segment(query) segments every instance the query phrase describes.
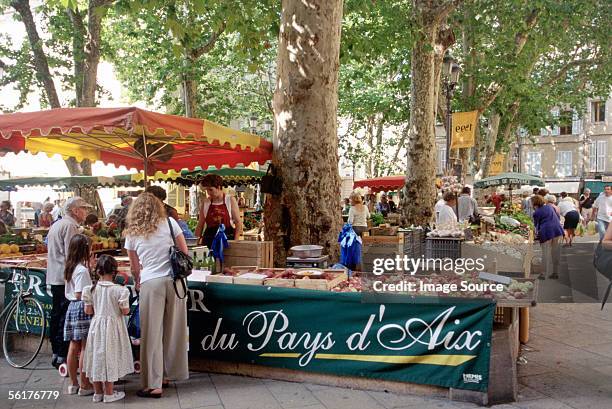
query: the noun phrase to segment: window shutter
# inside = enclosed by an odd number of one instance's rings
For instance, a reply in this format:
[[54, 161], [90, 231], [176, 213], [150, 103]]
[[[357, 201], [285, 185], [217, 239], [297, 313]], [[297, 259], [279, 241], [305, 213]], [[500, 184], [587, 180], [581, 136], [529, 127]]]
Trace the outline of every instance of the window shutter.
[[601, 140], [602, 141], [597, 141], [597, 171], [600, 172], [605, 172], [606, 170], [607, 148], [607, 141]]
[[577, 112], [573, 110], [572, 125], [572, 134], [574, 135], [578, 135], [582, 133], [582, 118], [580, 118]]

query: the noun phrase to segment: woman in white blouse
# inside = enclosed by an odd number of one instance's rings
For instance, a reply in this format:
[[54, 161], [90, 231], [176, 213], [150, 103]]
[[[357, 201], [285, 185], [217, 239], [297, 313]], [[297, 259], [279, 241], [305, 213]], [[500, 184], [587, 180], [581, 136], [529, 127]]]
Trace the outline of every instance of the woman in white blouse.
[[354, 231], [360, 236], [361, 236], [363, 232], [367, 230], [367, 222], [370, 216], [370, 213], [367, 206], [364, 205], [362, 198], [360, 194], [356, 192], [352, 192], [350, 196], [351, 206], [350, 211], [349, 209], [348, 223], [352, 225]]

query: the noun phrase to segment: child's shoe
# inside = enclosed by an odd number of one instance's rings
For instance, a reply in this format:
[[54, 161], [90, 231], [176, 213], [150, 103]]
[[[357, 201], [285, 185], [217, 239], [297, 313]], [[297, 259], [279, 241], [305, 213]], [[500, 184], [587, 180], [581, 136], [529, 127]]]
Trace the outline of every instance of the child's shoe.
[[94, 394], [94, 390], [93, 388], [91, 389], [80, 388], [78, 392], [78, 395], [81, 396], [89, 396]]
[[68, 385], [68, 390], [66, 394], [69, 395], [73, 395], [78, 393], [79, 391], [79, 385], [70, 385], [69, 387]]
[[104, 395], [103, 399], [104, 403], [109, 403], [121, 400], [122, 399], [124, 399], [126, 393], [122, 392], [115, 391], [114, 390], [113, 395]]
[[103, 401], [104, 394], [96, 394], [94, 393], [92, 400], [94, 403], [98, 403]]

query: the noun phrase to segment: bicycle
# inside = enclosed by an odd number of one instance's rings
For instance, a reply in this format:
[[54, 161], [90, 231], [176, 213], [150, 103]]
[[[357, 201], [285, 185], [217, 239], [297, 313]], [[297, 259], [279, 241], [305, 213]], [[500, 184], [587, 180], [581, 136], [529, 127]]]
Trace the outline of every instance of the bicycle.
[[45, 313], [42, 305], [26, 287], [29, 277], [27, 268], [23, 269], [13, 268], [11, 276], [5, 279], [0, 279], [0, 283], [12, 283], [17, 291], [12, 295], [12, 299], [5, 307], [0, 314], [0, 322], [2, 322], [2, 346], [5, 357], [8, 363], [15, 368], [24, 368], [36, 358], [42, 347], [45, 335], [46, 325]]

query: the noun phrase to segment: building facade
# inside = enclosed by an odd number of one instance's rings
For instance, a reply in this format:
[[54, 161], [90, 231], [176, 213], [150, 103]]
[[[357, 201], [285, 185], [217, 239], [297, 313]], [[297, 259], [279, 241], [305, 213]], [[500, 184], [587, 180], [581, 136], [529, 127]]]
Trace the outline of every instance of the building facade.
[[612, 98], [607, 99], [595, 99], [587, 101], [586, 111], [583, 116], [578, 116], [575, 112], [556, 109], [551, 112], [559, 119], [559, 125], [541, 129], [540, 134], [533, 139], [525, 135], [521, 138], [521, 142], [516, 146], [516, 152], [509, 164], [514, 170], [543, 177], [553, 192], [557, 193], [564, 190], [570, 193], [577, 193], [580, 185], [589, 180], [607, 180], [612, 174]]

